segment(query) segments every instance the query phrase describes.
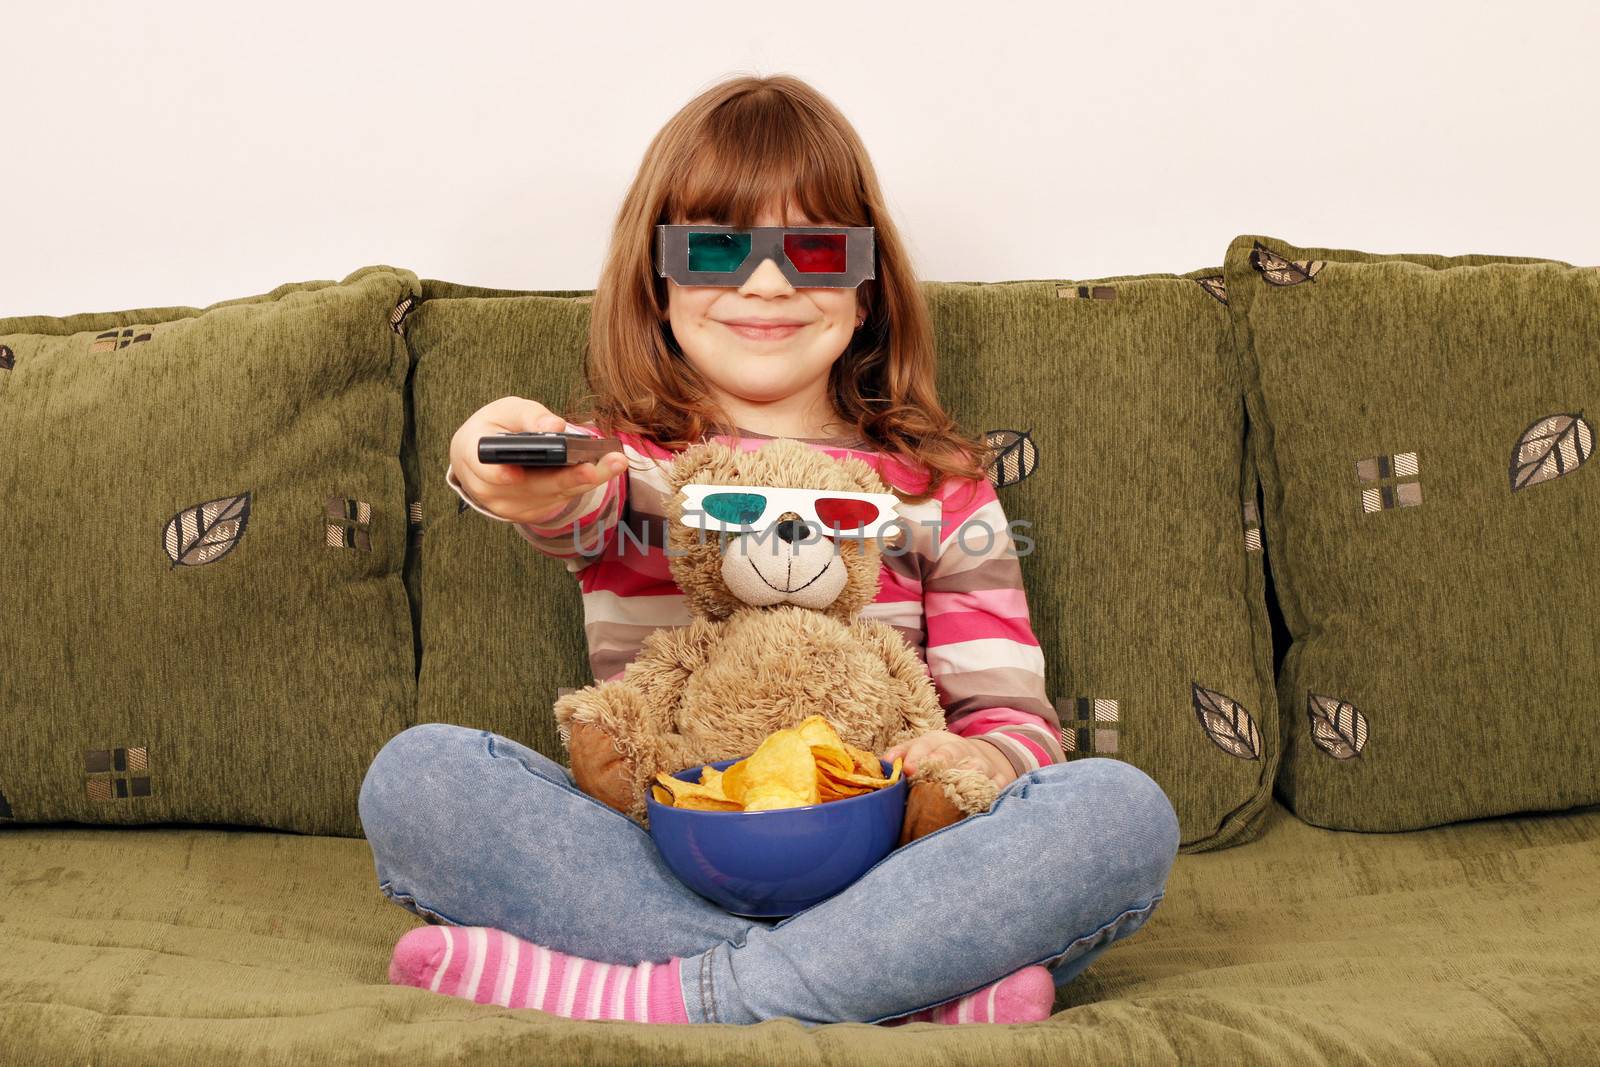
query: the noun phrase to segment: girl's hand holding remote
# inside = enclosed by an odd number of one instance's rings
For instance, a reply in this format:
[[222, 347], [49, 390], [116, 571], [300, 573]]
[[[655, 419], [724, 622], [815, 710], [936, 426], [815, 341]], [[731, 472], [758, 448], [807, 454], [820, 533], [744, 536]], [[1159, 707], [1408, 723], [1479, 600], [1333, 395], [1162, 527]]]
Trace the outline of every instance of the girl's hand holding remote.
[[598, 461], [564, 467], [538, 468], [506, 464], [483, 464], [477, 458], [477, 441], [483, 436], [530, 431], [562, 431], [567, 420], [535, 401], [511, 395], [495, 400], [473, 413], [452, 436], [449, 452], [450, 465], [463, 490], [484, 508], [507, 521], [538, 524], [563, 510], [572, 498], [581, 496], [628, 469], [624, 454], [610, 451]]

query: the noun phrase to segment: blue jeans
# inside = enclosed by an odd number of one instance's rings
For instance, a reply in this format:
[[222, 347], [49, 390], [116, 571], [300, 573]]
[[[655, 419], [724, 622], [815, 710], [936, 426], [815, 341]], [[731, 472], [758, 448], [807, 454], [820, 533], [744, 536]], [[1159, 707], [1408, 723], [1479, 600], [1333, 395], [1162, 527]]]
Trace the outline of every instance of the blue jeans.
[[686, 887], [665, 865], [646, 829], [576, 787], [569, 772], [550, 758], [492, 732], [432, 722], [405, 729], [380, 749], [360, 786], [359, 812], [373, 855], [380, 890], [392, 901], [433, 922], [498, 928], [543, 946], [592, 960], [630, 965], [680, 956], [683, 997], [690, 1022], [750, 1023], [785, 1016], [806, 1024], [885, 1021], [957, 998], [1035, 963], [1050, 968], [1058, 987], [1074, 978], [1113, 942], [1137, 932], [1160, 902], [1179, 843], [1179, 825], [1169, 799], [1157, 783], [1127, 761], [1088, 757], [1040, 768], [1012, 781], [989, 809], [897, 848], [844, 891], [782, 921], [734, 916]]

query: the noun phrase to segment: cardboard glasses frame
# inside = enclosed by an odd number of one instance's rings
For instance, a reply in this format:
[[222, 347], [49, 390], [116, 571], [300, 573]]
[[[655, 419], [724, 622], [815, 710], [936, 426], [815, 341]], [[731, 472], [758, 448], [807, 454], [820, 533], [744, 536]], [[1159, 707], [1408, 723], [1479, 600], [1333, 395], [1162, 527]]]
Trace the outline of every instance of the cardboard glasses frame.
[[[683, 525], [702, 530], [738, 533], [760, 532], [776, 524], [778, 517], [792, 512], [809, 525], [817, 527], [825, 537], [877, 538], [888, 528], [894, 532], [884, 540], [897, 540], [903, 529], [894, 525], [900, 500], [893, 493], [871, 493], [803, 488], [692, 483], [680, 487], [685, 498], [680, 516]], [[723, 495], [764, 499], [760, 512], [745, 522], [722, 519], [706, 510], [705, 501], [708, 496]], [[877, 515], [863, 524], [855, 526], [821, 517], [817, 505], [822, 499], [868, 503], [877, 508]], [[752, 498], [745, 506], [755, 505]]]
[[[655, 264], [658, 276], [668, 277], [683, 286], [742, 286], [766, 258], [771, 258], [794, 287], [852, 288], [875, 276], [874, 227], [838, 227], [816, 226], [777, 227], [740, 227], [705, 225], [656, 225]], [[690, 234], [749, 236], [749, 250], [735, 270], [691, 270]], [[834, 272], [801, 269], [786, 251], [786, 236], [801, 241], [812, 235], [844, 238], [845, 270]], [[816, 258], [827, 260], [831, 253]]]

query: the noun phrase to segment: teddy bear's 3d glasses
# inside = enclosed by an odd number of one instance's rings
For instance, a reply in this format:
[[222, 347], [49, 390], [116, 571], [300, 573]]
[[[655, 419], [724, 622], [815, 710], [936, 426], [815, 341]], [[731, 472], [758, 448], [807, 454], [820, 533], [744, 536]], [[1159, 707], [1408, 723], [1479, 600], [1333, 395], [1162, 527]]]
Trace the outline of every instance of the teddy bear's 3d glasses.
[[740, 228], [727, 226], [683, 224], [656, 226], [655, 264], [658, 275], [686, 286], [742, 286], [766, 258], [772, 258], [792, 286], [849, 288], [875, 276], [874, 227], [829, 227], [817, 226]]
[[749, 532], [766, 530], [786, 513], [793, 513], [806, 523], [816, 526], [823, 536], [878, 537], [898, 517], [895, 508], [900, 499], [891, 493], [868, 493], [784, 487], [691, 483], [681, 487], [685, 497], [681, 517], [682, 524], [709, 531]]

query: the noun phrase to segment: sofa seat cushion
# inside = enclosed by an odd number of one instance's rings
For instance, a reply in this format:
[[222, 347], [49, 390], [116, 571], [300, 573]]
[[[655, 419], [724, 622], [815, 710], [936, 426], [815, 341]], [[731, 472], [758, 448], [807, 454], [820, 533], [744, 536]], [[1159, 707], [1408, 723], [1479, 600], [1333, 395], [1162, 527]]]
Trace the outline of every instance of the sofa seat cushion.
[[1059, 993], [1051, 1020], [1012, 1026], [911, 1024], [893, 1029], [851, 1022], [809, 1029], [783, 1018], [752, 1025], [673, 1026], [568, 1020], [532, 1010], [508, 1010], [386, 984], [391, 944], [421, 920], [380, 895], [364, 840], [233, 829], [11, 827], [0, 837], [0, 1028], [9, 1061], [32, 1064], [230, 1062], [406, 1064], [549, 1062], [631, 1065], [671, 1063], [872, 1064], [1059, 1064], [1444, 1062], [1452, 1065], [1600, 1061], [1592, 1006], [1600, 1001], [1600, 916], [1591, 905], [1600, 869], [1600, 805], [1567, 812], [1487, 819], [1395, 835], [1326, 830], [1304, 823], [1273, 801], [1262, 838], [1243, 847], [1178, 856], [1162, 905], [1144, 928], [1107, 951]]

